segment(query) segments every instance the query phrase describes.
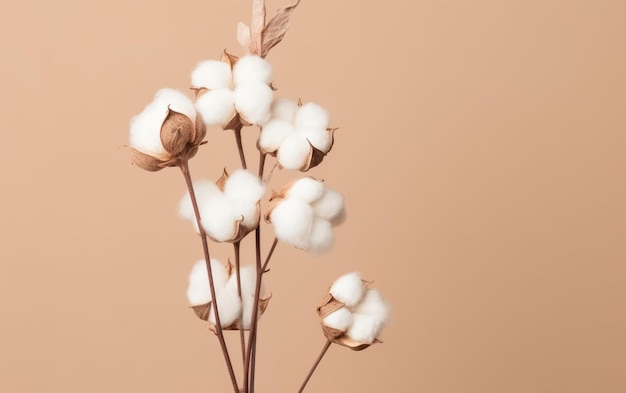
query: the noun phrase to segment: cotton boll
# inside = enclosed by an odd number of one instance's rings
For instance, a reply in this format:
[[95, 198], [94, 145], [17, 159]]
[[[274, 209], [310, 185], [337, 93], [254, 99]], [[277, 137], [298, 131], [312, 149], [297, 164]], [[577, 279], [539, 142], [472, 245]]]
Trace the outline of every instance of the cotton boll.
[[[189, 283], [187, 293], [187, 297], [191, 305], [199, 305], [207, 303], [212, 300], [205, 260], [200, 260], [195, 263], [189, 276]], [[211, 268], [216, 294], [217, 295], [226, 284], [228, 279], [228, 275], [225, 268], [219, 261], [212, 259], [211, 262]]]
[[211, 90], [230, 87], [231, 83], [231, 70], [229, 65], [225, 62], [214, 60], [207, 60], [199, 63], [193, 71], [191, 75], [191, 83], [194, 88], [206, 88]]
[[291, 100], [282, 98], [274, 100], [271, 106], [271, 115], [273, 119], [280, 119], [292, 124], [295, 122], [296, 115], [298, 111], [298, 104]]
[[334, 298], [349, 307], [354, 307], [360, 302], [364, 295], [366, 289], [359, 272], [352, 272], [339, 277], [332, 285], [329, 292]]
[[272, 66], [264, 59], [255, 55], [248, 55], [240, 58], [238, 60], [235, 64], [233, 70], [233, 79], [236, 86], [244, 84], [257, 83], [268, 84], [272, 82]]
[[292, 124], [282, 119], [272, 119], [263, 126], [259, 139], [259, 146], [266, 152], [272, 153], [278, 150], [281, 144], [288, 136], [293, 134], [295, 130]]
[[283, 168], [290, 170], [298, 170], [305, 165], [311, 153], [311, 147], [307, 141], [299, 135], [293, 134], [285, 139], [279, 148], [277, 156], [278, 157], [278, 161]]
[[296, 115], [295, 123], [296, 129], [308, 129], [306, 128], [324, 130], [328, 128], [330, 123], [330, 117], [327, 111], [320, 106], [314, 103], [307, 103], [300, 107]]
[[260, 125], [264, 124], [269, 120], [270, 116], [269, 110], [273, 97], [273, 91], [268, 85], [261, 83], [250, 83], [242, 85], [238, 85], [234, 93], [234, 100], [235, 106], [240, 115], [251, 124]]
[[[236, 286], [231, 286], [227, 285], [216, 297], [220, 320], [220, 323], [223, 328], [228, 327], [238, 320], [241, 315], [242, 307], [241, 301], [238, 294]], [[215, 316], [212, 307], [209, 317], [209, 322], [216, 324]]]
[[355, 307], [354, 312], [360, 314], [372, 316], [374, 318], [383, 323], [387, 321], [389, 313], [389, 306], [382, 297], [379, 291], [375, 289], [370, 289], [366, 291], [364, 296], [360, 303]]
[[231, 200], [222, 195], [216, 195], [203, 202], [200, 210], [203, 227], [208, 235], [217, 241], [222, 242], [231, 240], [235, 237], [237, 228], [236, 224], [241, 218], [235, 211]]
[[308, 204], [320, 198], [324, 192], [324, 187], [323, 183], [317, 180], [310, 177], [303, 177], [291, 185], [286, 194], [287, 197], [292, 198], [297, 198], [306, 201]]
[[256, 228], [258, 224], [259, 218], [259, 210], [256, 202], [252, 202], [235, 198], [230, 199], [234, 210], [239, 219], [242, 219], [241, 224], [242, 225], [248, 228]]
[[196, 104], [197, 109], [205, 123], [209, 126], [222, 125], [227, 123], [233, 116], [235, 112], [234, 103], [234, 96], [232, 91], [226, 88], [209, 91], [200, 96]]
[[327, 154], [332, 146], [331, 142], [331, 138], [328, 131], [326, 129], [322, 130], [318, 129], [306, 128], [304, 129], [299, 129], [298, 131], [302, 137], [309, 141], [309, 143], [317, 149]]
[[319, 218], [315, 218], [313, 223], [309, 240], [308, 251], [315, 253], [323, 253], [327, 251], [331, 248], [334, 243], [334, 237], [331, 223], [324, 219]]
[[167, 115], [167, 108], [159, 107], [152, 102], [139, 114], [133, 117], [130, 124], [130, 137], [129, 142], [131, 146], [145, 153], [149, 153], [159, 155], [166, 155], [167, 153], [162, 144], [160, 136], [161, 128], [164, 120]]
[[305, 249], [308, 247], [309, 239], [314, 218], [313, 211], [309, 204], [302, 200], [287, 198], [277, 205], [272, 212], [270, 218], [275, 230], [276, 237], [282, 241], [289, 243], [300, 249]]
[[369, 315], [353, 314], [353, 319], [352, 323], [346, 332], [347, 335], [354, 340], [361, 343], [369, 344], [373, 343], [376, 338], [379, 334], [382, 328], [382, 325], [379, 320]]
[[344, 198], [339, 192], [326, 188], [323, 194], [319, 199], [312, 203], [313, 208], [316, 216], [328, 220], [334, 220], [340, 216], [344, 208]]
[[224, 188], [224, 194], [230, 198], [235, 198], [255, 203], [261, 199], [265, 193], [265, 187], [261, 180], [257, 176], [246, 170], [240, 169], [234, 172], [229, 176]]
[[168, 108], [174, 111], [185, 115], [193, 121], [196, 116], [196, 110], [193, 101], [185, 94], [177, 90], [168, 88], [165, 88], [160, 90], [156, 93], [154, 102], [158, 106], [165, 109], [166, 115]]
[[351, 312], [347, 308], [343, 307], [327, 315], [322, 321], [323, 325], [328, 327], [342, 331], [346, 331], [352, 323], [353, 319]]

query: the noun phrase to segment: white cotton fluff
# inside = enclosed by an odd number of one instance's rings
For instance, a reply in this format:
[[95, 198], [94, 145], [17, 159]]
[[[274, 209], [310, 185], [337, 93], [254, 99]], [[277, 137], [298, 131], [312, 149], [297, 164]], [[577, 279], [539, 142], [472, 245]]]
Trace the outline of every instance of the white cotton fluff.
[[280, 99], [275, 99], [270, 108], [272, 119], [280, 119], [285, 121], [293, 125], [295, 121], [296, 115], [298, 111], [298, 104], [291, 100], [282, 98]]
[[[239, 298], [236, 286], [229, 286], [228, 283], [216, 297], [221, 326], [225, 328], [233, 324], [240, 317], [242, 308], [241, 300]], [[212, 324], [216, 324], [215, 316], [212, 307], [209, 316], [209, 320]]]
[[298, 132], [304, 139], [308, 140], [310, 144], [316, 148], [324, 153], [328, 153], [328, 152], [332, 146], [331, 143], [331, 138], [328, 131], [324, 129], [324, 130], [308, 128], [304, 129], [299, 129]]
[[363, 298], [366, 288], [359, 273], [357, 272], [352, 272], [344, 275], [335, 280], [330, 289], [329, 293], [337, 300], [349, 307], [355, 307]]
[[352, 314], [346, 307], [342, 307], [328, 315], [322, 320], [323, 325], [328, 327], [342, 331], [346, 331], [352, 323], [353, 319]]
[[265, 193], [265, 186], [259, 178], [247, 170], [239, 169], [230, 174], [224, 187], [224, 193], [227, 197], [239, 199], [255, 203], [261, 199]]
[[286, 138], [281, 145], [278, 151], [277, 158], [278, 156], [278, 161], [283, 168], [290, 170], [298, 170], [304, 166], [307, 162], [311, 153], [311, 147], [307, 140], [296, 134], [294, 134]]
[[192, 120], [194, 120], [196, 115], [196, 110], [192, 100], [185, 94], [177, 90], [168, 88], [165, 88], [160, 90], [156, 93], [154, 102], [159, 106], [165, 108], [167, 113], [167, 108], [179, 113], [184, 114]]
[[233, 80], [235, 85], [238, 86], [244, 84], [257, 83], [268, 84], [272, 82], [272, 68], [269, 62], [259, 56], [253, 55], [247, 55], [238, 59], [233, 68]]
[[322, 182], [310, 177], [303, 177], [292, 184], [285, 195], [289, 198], [297, 198], [306, 201], [308, 204], [318, 199], [323, 195], [324, 191], [324, 186]]
[[333, 246], [335, 238], [332, 230], [332, 226], [330, 222], [324, 219], [315, 217], [311, 230], [307, 250], [314, 253], [323, 253], [329, 250]]
[[236, 214], [238, 215], [242, 225], [248, 228], [256, 228], [258, 224], [259, 218], [259, 209], [257, 208], [257, 204], [252, 202], [235, 198], [230, 198], [230, 201]]
[[219, 242], [229, 241], [235, 237], [237, 230], [236, 222], [241, 220], [241, 216], [235, 211], [232, 201], [222, 194], [219, 194], [203, 201], [200, 207], [201, 221], [204, 229], [209, 236]]
[[[194, 192], [199, 205], [205, 200], [211, 198], [212, 196], [220, 193], [219, 188], [214, 183], [207, 180], [201, 180], [193, 182]], [[190, 220], [196, 232], [199, 232], [193, 207], [188, 191], [179, 203], [179, 214], [182, 218]]]
[[222, 88], [220, 89], [212, 90], [204, 93], [197, 101], [196, 104], [197, 109], [205, 123], [209, 126], [222, 125], [226, 124], [233, 116], [235, 112], [234, 101], [234, 94], [229, 88]]
[[315, 103], [310, 102], [301, 106], [296, 114], [295, 125], [297, 129], [313, 129], [324, 130], [328, 128], [330, 123], [330, 117], [327, 111], [323, 108]]
[[[189, 283], [187, 291], [187, 297], [191, 305], [199, 305], [207, 303], [212, 300], [205, 260], [200, 260], [195, 263], [189, 276]], [[225, 286], [228, 280], [228, 275], [225, 268], [219, 261], [212, 259], [211, 262], [211, 269], [215, 287], [216, 295], [217, 296], [222, 288]]]
[[360, 303], [355, 307], [354, 312], [355, 314], [368, 315], [374, 318], [383, 324], [387, 321], [389, 314], [389, 306], [382, 297], [379, 291], [375, 289], [368, 289]]
[[193, 71], [191, 75], [191, 83], [194, 88], [218, 89], [230, 87], [232, 78], [230, 66], [225, 62], [214, 60], [207, 60], [199, 63]]
[[344, 209], [344, 197], [338, 192], [331, 189], [325, 188], [323, 195], [311, 204], [313, 208], [316, 216], [330, 221], [334, 224], [336, 224], [335, 220], [340, 217]]
[[286, 120], [278, 119], [272, 119], [263, 126], [259, 139], [259, 145], [264, 151], [272, 153], [278, 150], [282, 142], [289, 136], [293, 134], [295, 130], [292, 124]]
[[313, 211], [310, 205], [303, 200], [287, 198], [280, 202], [274, 209], [271, 214], [270, 219], [275, 231], [277, 238], [298, 248], [302, 249], [306, 249], [309, 243], [309, 239], [314, 218]]
[[377, 319], [369, 315], [358, 314], [354, 313], [352, 323], [346, 332], [349, 337], [358, 342], [366, 344], [371, 344], [378, 336], [382, 328], [381, 322]]
[[273, 91], [268, 85], [261, 83], [251, 83], [243, 85], [238, 85], [234, 92], [234, 99], [235, 107], [242, 117], [250, 123], [256, 125], [263, 125], [269, 120], [270, 116], [269, 110], [273, 97]]
[[[250, 328], [250, 322], [252, 319], [252, 315], [254, 308], [254, 297], [256, 285], [256, 270], [251, 267], [244, 267], [240, 269], [240, 277], [242, 293], [242, 322], [244, 329]], [[263, 289], [261, 289], [261, 294], [263, 294]]]

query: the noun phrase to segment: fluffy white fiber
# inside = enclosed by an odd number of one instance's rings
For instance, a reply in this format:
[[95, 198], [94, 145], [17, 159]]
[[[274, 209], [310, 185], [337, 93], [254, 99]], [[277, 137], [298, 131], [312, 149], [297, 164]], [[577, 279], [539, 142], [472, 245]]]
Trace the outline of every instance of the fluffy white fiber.
[[224, 193], [227, 197], [239, 199], [246, 201], [253, 202], [254, 204], [262, 198], [265, 193], [265, 187], [261, 180], [250, 172], [242, 169], [239, 169], [230, 174], [224, 188]]
[[349, 307], [354, 307], [362, 300], [366, 289], [359, 272], [352, 272], [344, 275], [335, 280], [330, 289], [329, 293], [336, 299]]
[[231, 200], [220, 193], [202, 201], [199, 208], [203, 227], [208, 235], [217, 241], [221, 242], [230, 240], [234, 238], [237, 232], [237, 227], [236, 222], [241, 220], [241, 216], [235, 210], [234, 205]]
[[313, 208], [316, 216], [328, 220], [333, 221], [339, 217], [344, 209], [344, 197], [338, 192], [331, 189], [325, 188], [322, 196], [311, 204]]
[[301, 129], [297, 131], [304, 139], [308, 140], [310, 144], [316, 148], [324, 153], [328, 153], [328, 152], [332, 146], [331, 138], [327, 130], [309, 129]]
[[282, 98], [274, 100], [271, 106], [271, 115], [273, 119], [280, 119], [286, 121], [292, 125], [295, 121], [296, 115], [298, 111], [298, 107], [297, 103], [291, 100]]
[[[218, 310], [219, 311], [220, 323], [222, 327], [227, 327], [235, 322], [241, 315], [242, 306], [240, 298], [239, 298], [236, 286], [230, 286], [227, 284], [219, 294], [216, 294]], [[209, 321], [214, 324], [216, 324], [215, 316], [212, 307], [209, 316]]]
[[379, 334], [382, 328], [381, 322], [377, 319], [369, 315], [357, 314], [356, 313], [352, 315], [353, 319], [352, 323], [346, 332], [347, 335], [354, 340], [361, 343], [370, 344], [374, 341]]
[[200, 97], [196, 103], [197, 109], [205, 123], [209, 126], [222, 125], [226, 123], [231, 119], [235, 112], [234, 99], [234, 93], [228, 88], [219, 88], [221, 89], [212, 90], [205, 93]]
[[328, 128], [330, 123], [330, 117], [328, 112], [324, 108], [314, 103], [310, 102], [301, 106], [296, 114], [295, 125], [297, 129], [313, 129], [324, 130]]
[[267, 61], [259, 56], [253, 55], [247, 55], [238, 59], [233, 69], [233, 78], [235, 85], [239, 85], [257, 83], [268, 84], [272, 82], [272, 67]]
[[194, 88], [206, 88], [211, 90], [230, 87], [232, 78], [230, 66], [225, 62], [214, 60], [207, 60], [199, 63], [193, 71], [191, 75], [191, 83]]
[[186, 95], [179, 91], [172, 89], [166, 88], [158, 91], [155, 96], [154, 100], [144, 108], [142, 112], [131, 119], [129, 141], [131, 146], [145, 153], [152, 153], [158, 155], [164, 155], [166, 152], [162, 145], [160, 135], [162, 125], [168, 113], [168, 107], [172, 110], [186, 115], [194, 121], [196, 113], [192, 102]]
[[368, 315], [378, 320], [382, 325], [387, 321], [389, 313], [389, 306], [382, 297], [379, 291], [375, 289], [370, 289], [366, 291], [364, 296], [360, 303], [355, 307], [354, 312], [358, 314]]
[[314, 219], [313, 211], [310, 205], [303, 200], [287, 198], [277, 205], [271, 213], [271, 219], [277, 238], [294, 246], [301, 249], [307, 249]]
[[273, 90], [267, 84], [259, 83], [251, 83], [237, 86], [234, 93], [234, 101], [236, 109], [243, 117], [247, 121], [252, 124], [261, 125], [265, 124], [270, 119], [270, 108], [273, 98]]
[[[205, 260], [200, 260], [195, 263], [189, 276], [189, 283], [187, 293], [187, 297], [191, 306], [205, 304], [212, 300], [210, 290]], [[211, 268], [217, 296], [220, 291], [226, 284], [228, 279], [228, 275], [225, 268], [219, 261], [212, 259], [211, 262]]]
[[324, 318], [322, 322], [325, 326], [343, 331], [346, 331], [352, 323], [353, 319], [352, 314], [349, 310], [343, 307], [328, 315]]
[[295, 130], [292, 123], [282, 119], [274, 118], [269, 121], [263, 126], [259, 139], [259, 145], [264, 151], [272, 153], [278, 150], [284, 140], [289, 136], [293, 134]]
[[311, 148], [307, 140], [296, 134], [293, 134], [286, 138], [281, 145], [277, 155], [278, 161], [283, 168], [290, 170], [297, 170], [303, 167], [307, 161], [311, 152]]
[[316, 217], [311, 228], [307, 250], [314, 253], [323, 253], [329, 250], [333, 246], [335, 238], [334, 237], [331, 223], [327, 220]]
[[[250, 328], [254, 306], [254, 295], [256, 283], [256, 270], [251, 267], [242, 267], [240, 270], [240, 275], [242, 298], [242, 322], [244, 329]], [[261, 288], [261, 296], [263, 293], [263, 288]]]
[[[213, 183], [207, 180], [200, 180], [193, 183], [194, 191], [196, 199], [199, 203], [210, 198], [214, 195], [218, 195], [220, 192], [219, 188]], [[179, 214], [182, 218], [190, 220], [192, 223], [196, 232], [199, 232], [193, 207], [188, 191], [179, 203]]]
[[322, 182], [310, 177], [303, 177], [292, 184], [286, 194], [287, 198], [297, 198], [306, 201], [308, 204], [320, 198], [324, 193], [324, 185]]

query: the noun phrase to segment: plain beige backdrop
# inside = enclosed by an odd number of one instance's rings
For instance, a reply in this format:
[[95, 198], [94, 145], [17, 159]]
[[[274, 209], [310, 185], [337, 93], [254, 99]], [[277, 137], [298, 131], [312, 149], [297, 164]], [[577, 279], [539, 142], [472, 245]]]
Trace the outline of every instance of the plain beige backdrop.
[[[408, 1], [302, 0], [286, 38], [270, 55], [279, 96], [318, 102], [329, 109], [337, 131], [335, 148], [313, 174], [345, 194], [349, 219], [338, 229], [335, 249], [321, 257], [312, 257], [283, 244], [277, 249], [266, 284], [274, 296], [260, 328], [258, 392], [295, 392], [324, 342], [314, 309], [334, 277], [357, 269], [383, 292], [393, 308], [391, 322], [383, 334], [384, 343], [358, 353], [332, 346], [308, 387], [308, 392], [422, 392], [433, 393], [626, 392], [626, 26], [624, 1], [542, 0]], [[1, 59], [0, 68], [0, 178], [2, 182], [0, 229], [0, 392], [228, 392], [230, 387], [217, 342], [187, 307], [185, 293], [188, 270], [202, 252], [189, 224], [176, 217], [176, 206], [184, 191], [183, 179], [175, 168], [151, 174], [132, 166], [126, 149], [129, 119], [144, 108], [159, 87], [188, 88], [190, 72], [198, 61], [219, 57], [223, 49], [242, 54], [235, 38], [237, 21], [249, 22], [250, 0], [139, 1], [34, 0], [3, 3], [0, 24]], [[217, 179], [223, 167], [238, 168], [232, 134], [214, 130], [192, 166], [194, 177]], [[214, 247], [214, 256], [223, 260], [232, 254], [228, 247]], [[251, 158], [257, 130], [245, 130]], [[273, 238], [268, 228], [263, 235], [265, 251]], [[249, 261], [251, 240], [244, 241], [244, 257]], [[273, 188], [294, 174], [279, 174]], [[284, 3], [272, 0], [267, 4], [271, 12]], [[236, 334], [229, 341], [236, 355]]]

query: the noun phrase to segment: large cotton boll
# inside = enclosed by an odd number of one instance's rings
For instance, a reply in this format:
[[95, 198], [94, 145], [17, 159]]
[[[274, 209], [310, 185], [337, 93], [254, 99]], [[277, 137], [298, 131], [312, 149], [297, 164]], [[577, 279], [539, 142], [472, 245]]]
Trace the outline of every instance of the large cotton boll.
[[224, 188], [224, 194], [230, 198], [235, 198], [255, 203], [261, 199], [265, 193], [265, 187], [262, 181], [257, 176], [246, 170], [238, 169], [229, 176]]
[[382, 325], [379, 320], [369, 315], [358, 314], [354, 313], [352, 323], [346, 332], [349, 337], [358, 342], [366, 344], [372, 344], [377, 337], [382, 329]]
[[233, 80], [236, 86], [244, 84], [257, 83], [268, 84], [272, 82], [272, 66], [264, 59], [255, 55], [247, 55], [238, 59], [233, 68]]
[[330, 123], [330, 115], [323, 107], [311, 102], [301, 106], [296, 114], [295, 125], [297, 129], [313, 129], [324, 130], [328, 128]]
[[382, 297], [379, 291], [375, 289], [370, 289], [366, 291], [364, 296], [360, 303], [355, 307], [354, 312], [360, 314], [369, 315], [377, 319], [382, 323], [386, 322], [388, 318], [389, 312], [389, 306]]
[[229, 88], [223, 88], [209, 91], [200, 96], [196, 103], [197, 109], [205, 123], [209, 126], [222, 125], [226, 124], [235, 114], [234, 99], [234, 94]]
[[271, 214], [270, 219], [274, 227], [275, 233], [277, 238], [294, 246], [301, 249], [306, 249], [309, 243], [309, 239], [314, 218], [313, 211], [310, 205], [301, 200], [288, 198], [280, 202], [274, 209]]
[[269, 110], [273, 99], [273, 91], [268, 85], [260, 83], [249, 83], [236, 86], [234, 94], [234, 101], [236, 109], [245, 120], [252, 124], [259, 125], [263, 125], [269, 120], [270, 116]]
[[[199, 305], [207, 303], [212, 300], [205, 260], [200, 260], [195, 263], [189, 276], [189, 283], [187, 293], [187, 297], [191, 305]], [[219, 261], [212, 259], [211, 262], [211, 268], [216, 294], [217, 295], [225, 286], [228, 280], [228, 275], [225, 268]]]
[[326, 129], [322, 130], [318, 129], [306, 128], [304, 129], [298, 129], [298, 133], [305, 139], [313, 146], [324, 153], [328, 153], [328, 152], [332, 146], [330, 134]]
[[177, 90], [168, 88], [165, 88], [160, 90], [156, 93], [154, 101], [157, 106], [166, 109], [166, 115], [168, 108], [174, 111], [185, 115], [193, 121], [196, 116], [196, 110], [193, 101], [185, 94]]
[[292, 184], [285, 195], [289, 198], [297, 198], [306, 201], [308, 204], [320, 198], [324, 192], [324, 186], [322, 182], [310, 177], [303, 177]]
[[[193, 182], [194, 193], [199, 205], [204, 201], [220, 193], [219, 189], [213, 182], [206, 180], [201, 180]], [[190, 220], [192, 223], [196, 232], [200, 232], [198, 230], [195, 214], [189, 193], [187, 192], [179, 203], [179, 214], [182, 218]]]
[[237, 227], [236, 222], [240, 220], [241, 218], [234, 209], [233, 204], [231, 200], [222, 195], [217, 195], [205, 201], [200, 208], [203, 228], [209, 236], [219, 242], [228, 241], [234, 239], [237, 231]]
[[293, 125], [295, 121], [296, 115], [298, 111], [298, 104], [291, 100], [283, 98], [274, 100], [270, 108], [272, 119], [280, 119], [285, 121]]
[[359, 272], [352, 272], [344, 275], [335, 280], [330, 289], [329, 293], [336, 299], [349, 307], [354, 307], [360, 302], [364, 295], [366, 289]]
[[331, 223], [327, 220], [315, 217], [309, 239], [309, 243], [307, 250], [313, 253], [323, 253], [329, 250], [334, 245], [334, 236]]
[[311, 153], [311, 148], [308, 142], [298, 134], [293, 134], [285, 139], [282, 144], [281, 144], [277, 155], [278, 161], [283, 168], [290, 170], [298, 170], [304, 166], [307, 162]]
[[346, 331], [352, 323], [352, 315], [350, 311], [344, 307], [342, 307], [328, 315], [322, 320], [323, 325], [328, 327], [342, 331]]
[[225, 62], [214, 60], [207, 60], [199, 63], [193, 71], [191, 75], [191, 83], [194, 88], [206, 88], [210, 90], [224, 88], [229, 88], [231, 84], [231, 70], [229, 65]]
[[[225, 328], [231, 325], [239, 319], [241, 315], [242, 307], [241, 301], [238, 294], [236, 286], [231, 286], [227, 285], [219, 294], [216, 294], [216, 298], [221, 327]], [[212, 307], [209, 316], [209, 322], [216, 324], [215, 316]]]
[[264, 151], [272, 153], [278, 150], [281, 144], [286, 138], [294, 133], [294, 129], [293, 124], [281, 119], [272, 119], [263, 126], [259, 139], [259, 145]]
[[161, 128], [164, 120], [167, 115], [167, 108], [160, 107], [151, 102], [142, 112], [131, 119], [130, 127], [129, 142], [131, 146], [145, 153], [160, 155], [168, 154], [162, 144], [160, 136]]
[[336, 191], [326, 188], [323, 194], [319, 199], [312, 203], [313, 208], [316, 216], [328, 220], [333, 220], [339, 216], [342, 212], [344, 208], [344, 200], [343, 195]]

